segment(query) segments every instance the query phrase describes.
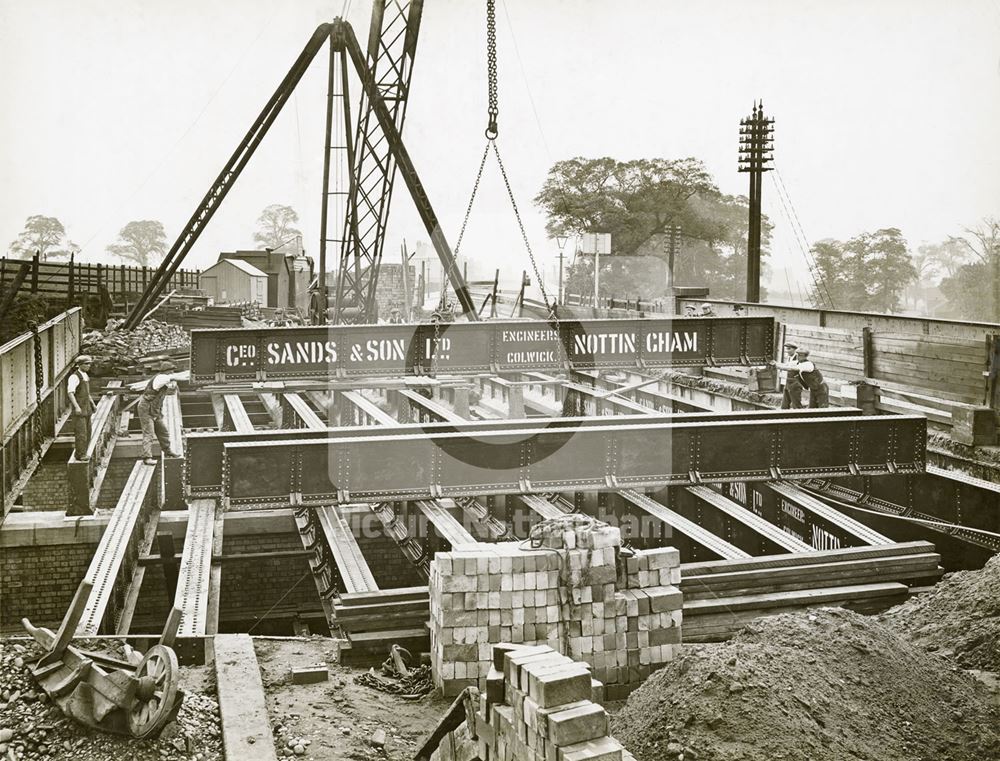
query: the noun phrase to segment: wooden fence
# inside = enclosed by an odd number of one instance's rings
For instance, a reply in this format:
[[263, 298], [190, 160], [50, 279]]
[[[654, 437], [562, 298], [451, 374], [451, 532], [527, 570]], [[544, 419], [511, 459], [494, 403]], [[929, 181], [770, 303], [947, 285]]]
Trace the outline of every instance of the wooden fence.
[[[73, 258], [60, 262], [42, 262], [37, 255], [29, 260], [0, 258], [0, 285], [6, 287], [16, 279], [21, 268], [27, 264], [29, 270], [19, 289], [19, 293], [37, 293], [48, 296], [72, 301], [76, 296], [84, 294], [100, 294], [104, 289], [112, 297], [143, 292], [155, 273], [154, 268], [76, 262]], [[167, 289], [180, 288], [198, 288], [200, 280], [200, 271], [179, 269], [168, 283]]]

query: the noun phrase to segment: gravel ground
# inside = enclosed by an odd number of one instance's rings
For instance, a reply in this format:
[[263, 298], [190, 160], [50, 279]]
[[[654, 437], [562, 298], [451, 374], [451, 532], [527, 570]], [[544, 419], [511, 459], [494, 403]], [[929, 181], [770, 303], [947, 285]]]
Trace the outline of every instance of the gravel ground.
[[[212, 673], [204, 667], [182, 667], [181, 672], [181, 688], [184, 693], [184, 700], [176, 720], [167, 726], [158, 739], [138, 740], [94, 730], [67, 718], [36, 683], [30, 672], [30, 665], [40, 657], [41, 651], [32, 641], [0, 641], [0, 760], [5, 761], [42, 761], [64, 759], [78, 761], [222, 761], [219, 713]], [[73, 643], [83, 647], [112, 652], [105, 642], [88, 644]]]
[[660, 761], [664, 759], [730, 761], [812, 761], [820, 759], [882, 761], [982, 761], [1000, 758], [1000, 702], [997, 695], [951, 660], [914, 645], [877, 620], [835, 607], [769, 617], [752, 623], [728, 643], [688, 647], [680, 658], [656, 673], [632, 695], [612, 720], [613, 734], [642, 761]]

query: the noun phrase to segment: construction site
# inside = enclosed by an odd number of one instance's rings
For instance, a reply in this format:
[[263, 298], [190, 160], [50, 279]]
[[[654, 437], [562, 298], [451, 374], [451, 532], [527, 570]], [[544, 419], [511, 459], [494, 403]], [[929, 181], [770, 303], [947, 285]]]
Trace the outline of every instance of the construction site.
[[[533, 252], [498, 144], [496, 6], [481, 2], [490, 64], [485, 149], [460, 235], [443, 227], [409, 150], [404, 127], [424, 0], [373, 0], [367, 36], [339, 16], [303, 33], [305, 45], [245, 133], [157, 267], [47, 261], [41, 256], [0, 259], [0, 416], [3, 506], [0, 516], [0, 760], [271, 761], [281, 758], [537, 761], [1000, 759], [1000, 324], [768, 302], [761, 294], [761, 177], [770, 170], [773, 122], [759, 102], [739, 125], [739, 169], [748, 181], [745, 298], [718, 298], [712, 282], [670, 287], [656, 300], [599, 291], [600, 230], [592, 234], [594, 293], [562, 283], [554, 289]], [[226, 249], [209, 269], [187, 258], [311, 66], [324, 70], [326, 119], [319, 237], [304, 251]], [[484, 170], [496, 161], [523, 251], [520, 282], [472, 279], [462, 242]], [[388, 259], [390, 204], [413, 208], [437, 259], [432, 266]], [[43, 300], [50, 312], [18, 324], [25, 304]]]

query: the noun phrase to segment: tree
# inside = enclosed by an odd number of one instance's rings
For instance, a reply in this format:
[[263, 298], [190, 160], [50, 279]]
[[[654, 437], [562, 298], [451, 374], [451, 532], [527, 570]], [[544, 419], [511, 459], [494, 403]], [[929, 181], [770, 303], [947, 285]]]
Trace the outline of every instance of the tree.
[[9, 252], [13, 258], [29, 259], [39, 252], [41, 262], [53, 258], [64, 258], [79, 251], [79, 247], [68, 239], [63, 225], [57, 218], [40, 215], [33, 215], [26, 220], [25, 227], [16, 240], [9, 245]]
[[959, 267], [955, 274], [942, 280], [940, 288], [948, 300], [951, 311], [958, 316], [968, 319], [1000, 321], [1000, 222], [995, 218], [987, 217], [976, 227], [966, 228], [964, 236], [949, 238], [949, 241], [959, 245], [973, 260]]
[[[602, 267], [602, 292], [624, 297], [625, 293], [613, 290], [620, 284], [613, 276], [616, 268], [621, 269], [622, 285], [641, 282], [649, 272], [636, 262], [612, 265], [618, 256], [651, 256], [666, 260], [668, 228], [679, 225], [682, 231], [681, 250], [674, 263], [675, 284], [708, 285], [717, 297], [743, 298], [745, 291], [748, 203], [746, 197], [721, 195], [703, 164], [695, 158], [618, 161], [611, 158], [588, 159], [580, 157], [555, 163], [535, 201], [548, 215], [547, 230], [551, 237], [596, 232], [611, 233], [613, 254]], [[765, 219], [762, 225], [762, 252], [765, 257], [771, 228]], [[665, 278], [654, 284], [658, 296], [665, 292]], [[569, 290], [576, 293], [576, 281], [571, 278]], [[592, 264], [578, 264], [593, 274]], [[605, 267], [611, 279], [605, 278]]]
[[133, 262], [139, 266], [146, 267], [153, 265], [166, 254], [167, 246], [166, 236], [163, 225], [159, 221], [147, 220], [130, 222], [120, 230], [118, 241], [108, 246], [107, 252], [119, 258]]
[[817, 265], [819, 284], [813, 287], [813, 300], [819, 304], [832, 302], [837, 309], [889, 312], [898, 310], [900, 298], [907, 285], [918, 277], [900, 229], [884, 228], [871, 233], [863, 233], [845, 242], [827, 239], [816, 243], [811, 250]]
[[276, 249], [290, 240], [303, 234], [294, 225], [299, 219], [298, 215], [292, 207], [284, 205], [273, 204], [266, 207], [257, 220], [258, 228], [254, 235], [254, 241], [265, 248]]

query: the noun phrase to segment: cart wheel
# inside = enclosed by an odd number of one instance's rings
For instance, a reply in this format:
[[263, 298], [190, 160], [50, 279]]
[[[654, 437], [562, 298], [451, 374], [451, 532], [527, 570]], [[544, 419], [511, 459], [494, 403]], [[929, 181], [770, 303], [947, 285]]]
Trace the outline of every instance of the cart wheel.
[[135, 702], [128, 712], [128, 727], [133, 736], [141, 738], [156, 732], [164, 726], [171, 717], [176, 701], [178, 686], [178, 663], [176, 655], [172, 649], [159, 645], [153, 645], [136, 667], [135, 676], [140, 682], [135, 694]]

